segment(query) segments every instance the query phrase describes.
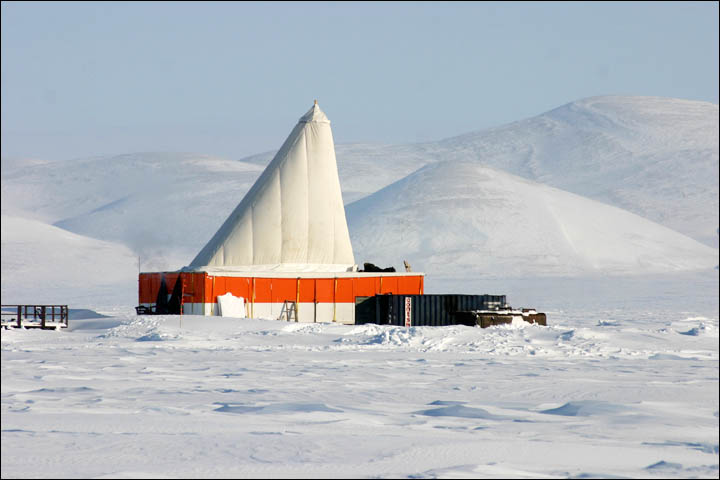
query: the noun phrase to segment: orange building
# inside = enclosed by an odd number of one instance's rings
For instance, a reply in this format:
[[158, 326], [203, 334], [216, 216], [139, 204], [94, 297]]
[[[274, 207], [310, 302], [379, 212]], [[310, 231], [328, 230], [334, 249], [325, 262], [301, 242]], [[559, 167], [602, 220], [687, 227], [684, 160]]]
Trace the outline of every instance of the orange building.
[[212, 275], [206, 272], [154, 272], [140, 274], [139, 283], [140, 305], [150, 308], [157, 307], [163, 277], [167, 286], [163, 292], [169, 302], [173, 292], [180, 301], [179, 314], [218, 315], [217, 297], [229, 293], [236, 297], [244, 297], [246, 315], [251, 318], [278, 318], [287, 307], [285, 302], [293, 302], [297, 307], [297, 320], [301, 322], [326, 322], [355, 323], [355, 305], [376, 294], [422, 294], [424, 287], [424, 274], [381, 272], [341, 272], [330, 275], [319, 273], [303, 273], [299, 277], [288, 273], [262, 274], [240, 276]]

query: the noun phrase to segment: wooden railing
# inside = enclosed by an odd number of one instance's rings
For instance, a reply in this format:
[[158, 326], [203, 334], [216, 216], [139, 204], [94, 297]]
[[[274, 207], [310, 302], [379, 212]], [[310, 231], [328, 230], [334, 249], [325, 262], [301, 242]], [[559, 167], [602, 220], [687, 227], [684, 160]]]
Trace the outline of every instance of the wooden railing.
[[1, 305], [1, 325], [4, 327], [56, 329], [54, 328], [67, 328], [69, 319], [68, 309], [68, 305]]

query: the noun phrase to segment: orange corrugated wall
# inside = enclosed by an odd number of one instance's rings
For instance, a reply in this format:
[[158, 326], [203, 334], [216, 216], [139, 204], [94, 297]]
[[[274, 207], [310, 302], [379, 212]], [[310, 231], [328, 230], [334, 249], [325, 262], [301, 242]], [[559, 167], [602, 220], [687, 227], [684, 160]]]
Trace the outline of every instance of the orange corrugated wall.
[[185, 272], [175, 273], [152, 272], [139, 274], [139, 304], [155, 304], [163, 275], [165, 276], [168, 293], [172, 292], [179, 277], [185, 281], [183, 303], [215, 303], [217, 296], [230, 292], [236, 296], [260, 303], [281, 303], [286, 300], [322, 303], [354, 303], [356, 297], [365, 297], [383, 293], [404, 294], [422, 294], [424, 290], [424, 277], [419, 275], [391, 277], [362, 276], [345, 278], [299, 278], [278, 278], [238, 277], [211, 276], [206, 273]]

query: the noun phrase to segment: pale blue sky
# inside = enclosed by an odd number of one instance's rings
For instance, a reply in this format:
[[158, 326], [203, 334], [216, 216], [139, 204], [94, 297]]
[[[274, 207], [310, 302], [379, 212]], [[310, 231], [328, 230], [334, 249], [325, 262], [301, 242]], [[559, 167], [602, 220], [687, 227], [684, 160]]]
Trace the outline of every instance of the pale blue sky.
[[315, 97], [332, 122], [336, 142], [404, 143], [435, 140], [531, 117], [583, 97], [609, 94], [663, 96], [718, 103], [718, 2], [565, 3], [535, 2], [386, 3], [260, 2], [254, 3], [126, 2], [2, 2], [2, 79], [2, 155], [53, 160], [142, 151], [176, 151], [206, 153], [235, 158], [278, 148]]

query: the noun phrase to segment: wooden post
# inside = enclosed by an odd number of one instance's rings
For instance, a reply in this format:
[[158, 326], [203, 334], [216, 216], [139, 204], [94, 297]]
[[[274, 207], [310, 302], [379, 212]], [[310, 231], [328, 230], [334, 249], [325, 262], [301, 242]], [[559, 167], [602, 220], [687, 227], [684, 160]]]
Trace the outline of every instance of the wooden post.
[[[179, 314], [182, 315], [184, 314], [184, 302], [185, 282], [182, 273], [180, 273], [176, 281], [181, 281], [180, 305], [180, 310]], [[181, 319], [180, 322], [181, 324]]]
[[213, 276], [211, 294], [211, 299], [212, 303], [211, 304], [211, 315], [214, 316], [215, 314], [215, 309], [216, 301], [217, 301], [214, 293], [215, 285], [215, 276]]
[[41, 306], [40, 314], [41, 318], [41, 327], [43, 330], [46, 326], [46, 306]]
[[17, 307], [17, 327], [20, 328], [22, 327], [21, 315], [22, 313], [22, 307], [23, 306], [19, 305]]
[[253, 276], [252, 283], [251, 308], [250, 317], [250, 318], [254, 318], [254, 306], [256, 295], [255, 288], [256, 290], [256, 278], [254, 277]]
[[297, 278], [296, 291], [295, 314], [295, 317], [296, 323], [299, 322], [299, 299], [300, 281], [300, 277]]
[[336, 322], [336, 303], [337, 283], [337, 277], [335, 277], [334, 280], [334, 284], [333, 303], [333, 322]]

